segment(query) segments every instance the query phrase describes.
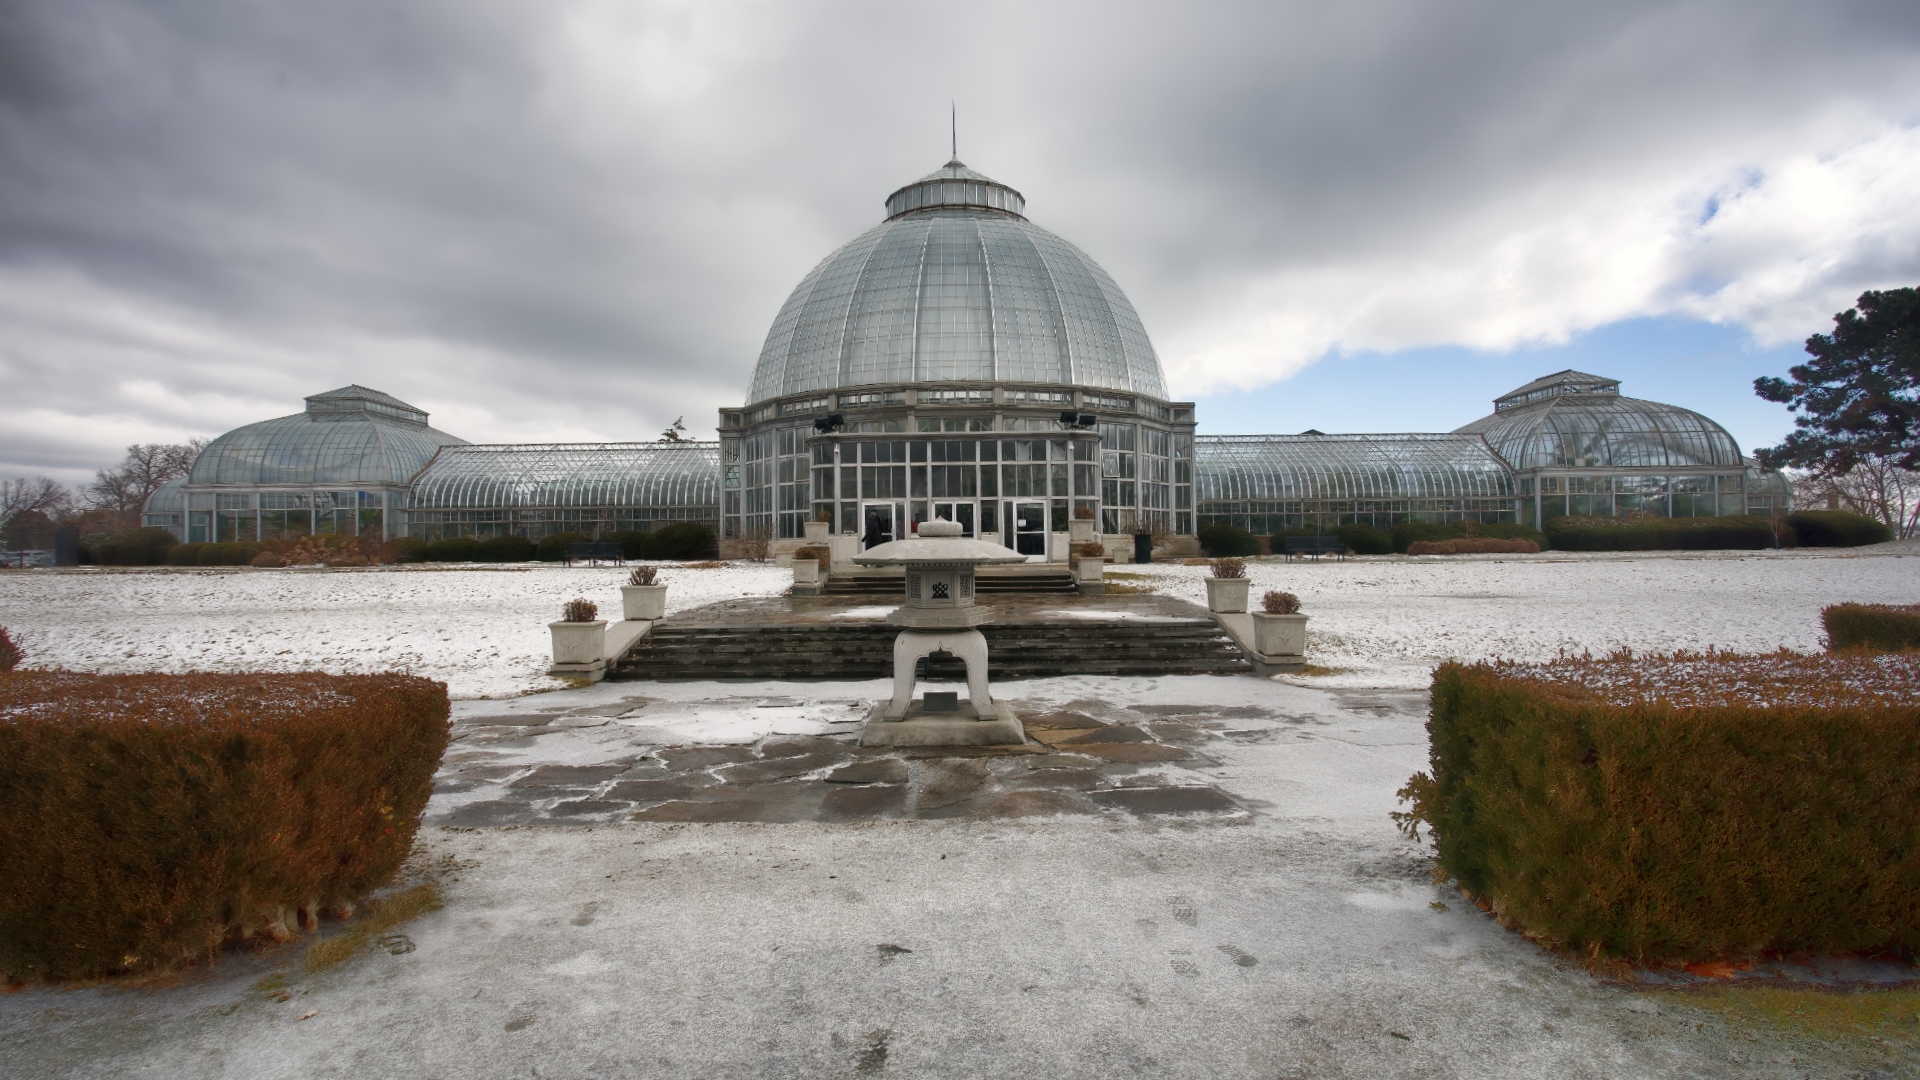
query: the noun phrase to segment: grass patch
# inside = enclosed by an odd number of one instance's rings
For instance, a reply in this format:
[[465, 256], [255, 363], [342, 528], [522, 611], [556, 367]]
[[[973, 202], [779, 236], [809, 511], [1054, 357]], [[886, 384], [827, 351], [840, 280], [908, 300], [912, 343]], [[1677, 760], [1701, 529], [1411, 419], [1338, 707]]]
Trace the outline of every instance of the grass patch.
[[346, 961], [369, 942], [385, 934], [403, 922], [443, 906], [437, 885], [427, 882], [401, 891], [368, 905], [362, 917], [337, 934], [309, 946], [304, 957], [304, 966], [309, 973]]
[[1909, 986], [1883, 990], [1837, 990], [1732, 985], [1684, 992], [1684, 1000], [1720, 1014], [1723, 1020], [1735, 1027], [1763, 1025], [1781, 1030], [1785, 1034], [1847, 1044], [1871, 1040], [1888, 1050], [1920, 1051], [1920, 987]]
[[1136, 583], [1150, 581], [1151, 575], [1140, 573], [1108, 570], [1103, 575], [1107, 594], [1140, 594], [1154, 592], [1153, 585]]

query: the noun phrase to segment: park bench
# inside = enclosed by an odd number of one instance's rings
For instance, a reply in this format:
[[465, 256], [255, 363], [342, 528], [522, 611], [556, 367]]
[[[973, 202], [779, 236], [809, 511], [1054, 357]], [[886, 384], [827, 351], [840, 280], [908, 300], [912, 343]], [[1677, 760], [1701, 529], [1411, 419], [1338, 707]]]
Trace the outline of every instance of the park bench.
[[576, 560], [585, 560], [596, 566], [601, 561], [607, 561], [619, 564], [624, 564], [623, 547], [617, 543], [593, 542], [575, 542], [568, 545], [567, 560], [569, 566]]
[[1290, 536], [1284, 538], [1284, 554], [1289, 562], [1296, 555], [1315, 558], [1330, 554], [1343, 559], [1347, 550], [1345, 542], [1338, 537], [1324, 536]]

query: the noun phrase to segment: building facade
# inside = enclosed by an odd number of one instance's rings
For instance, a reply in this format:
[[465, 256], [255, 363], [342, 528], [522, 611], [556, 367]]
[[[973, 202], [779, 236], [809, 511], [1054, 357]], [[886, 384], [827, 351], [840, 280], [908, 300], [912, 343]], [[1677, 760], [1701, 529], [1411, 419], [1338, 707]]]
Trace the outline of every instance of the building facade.
[[798, 538], [809, 519], [869, 538], [895, 538], [931, 516], [954, 520], [970, 535], [994, 538], [1033, 557], [1051, 556], [1071, 517], [1093, 518], [1108, 533], [1154, 528], [1193, 533], [1193, 404], [1169, 400], [1159, 363], [1140, 319], [1114, 280], [1083, 252], [1026, 219], [1022, 194], [955, 161], [888, 196], [885, 220], [830, 255], [801, 281], [773, 321], [742, 408], [720, 411], [723, 538]]

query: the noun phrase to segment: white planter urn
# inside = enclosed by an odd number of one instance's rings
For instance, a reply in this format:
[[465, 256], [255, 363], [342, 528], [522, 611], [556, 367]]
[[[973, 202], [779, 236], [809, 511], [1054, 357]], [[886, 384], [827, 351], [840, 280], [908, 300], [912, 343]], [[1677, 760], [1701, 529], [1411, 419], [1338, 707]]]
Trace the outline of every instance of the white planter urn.
[[1077, 584], [1097, 584], [1103, 581], [1105, 561], [1099, 558], [1076, 557], [1073, 562], [1073, 578]]
[[1217, 613], [1247, 613], [1250, 580], [1245, 578], [1222, 578], [1210, 577], [1205, 579], [1209, 611]]
[[830, 522], [808, 521], [803, 524], [804, 538], [808, 544], [824, 544], [829, 540]]
[[1076, 544], [1096, 541], [1095, 528], [1097, 522], [1091, 519], [1075, 519], [1069, 521], [1069, 541]]
[[1255, 651], [1264, 656], [1303, 656], [1305, 653], [1307, 614], [1277, 614], [1253, 613]]
[[607, 625], [605, 619], [589, 622], [554, 622], [549, 624], [552, 638], [554, 665], [583, 666], [597, 665], [604, 662], [605, 629]]
[[798, 585], [815, 585], [819, 584], [820, 566], [819, 561], [812, 559], [795, 559], [792, 564], [793, 576], [793, 584]]
[[621, 586], [624, 619], [630, 621], [646, 620], [651, 621], [664, 618], [664, 607], [667, 585], [658, 584], [654, 585], [625, 585]]

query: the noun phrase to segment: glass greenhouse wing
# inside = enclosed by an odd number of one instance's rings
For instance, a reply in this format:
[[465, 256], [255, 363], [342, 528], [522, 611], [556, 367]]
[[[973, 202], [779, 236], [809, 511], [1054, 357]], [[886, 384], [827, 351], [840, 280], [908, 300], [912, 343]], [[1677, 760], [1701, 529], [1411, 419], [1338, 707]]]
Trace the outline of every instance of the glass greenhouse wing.
[[1513, 498], [1515, 491], [1513, 474], [1478, 435], [1457, 433], [1270, 436], [1197, 436], [1194, 441], [1196, 476], [1195, 498], [1202, 514], [1219, 513], [1224, 504], [1378, 500], [1395, 501]]
[[1739, 467], [1742, 461], [1739, 446], [1726, 430], [1705, 416], [1676, 406], [1609, 394], [1557, 395], [1500, 411], [1457, 430], [1484, 435], [1488, 444], [1517, 471], [1547, 468], [1650, 468]]
[[214, 439], [198, 457], [188, 479], [191, 485], [403, 485], [444, 446], [461, 444], [463, 440], [423, 425], [367, 411], [340, 412], [310, 411], [240, 427]]
[[713, 517], [720, 503], [720, 460], [717, 442], [690, 443], [607, 443], [466, 445], [444, 448], [414, 480], [409, 493], [408, 510], [513, 510], [628, 507], [699, 510], [687, 517]]

